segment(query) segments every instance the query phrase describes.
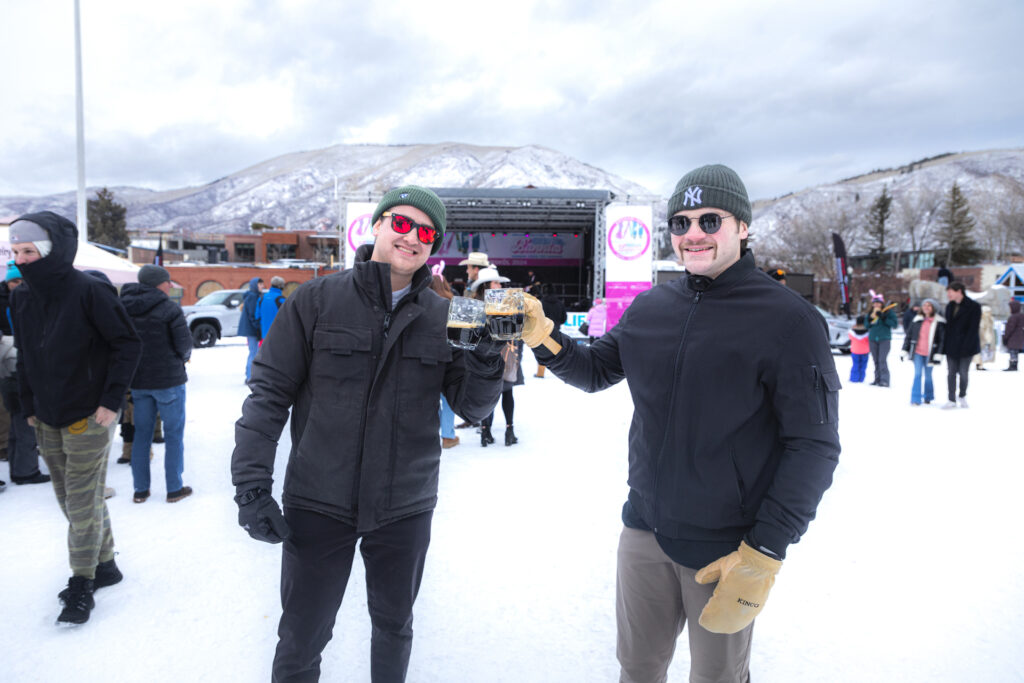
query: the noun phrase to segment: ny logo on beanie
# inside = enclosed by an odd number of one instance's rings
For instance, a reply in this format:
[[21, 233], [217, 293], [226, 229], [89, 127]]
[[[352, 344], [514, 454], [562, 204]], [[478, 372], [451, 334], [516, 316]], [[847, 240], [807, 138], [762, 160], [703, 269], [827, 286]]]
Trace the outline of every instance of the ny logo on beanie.
[[683, 206], [696, 206], [702, 204], [702, 189], [698, 186], [691, 186], [685, 191], [685, 195], [683, 201]]

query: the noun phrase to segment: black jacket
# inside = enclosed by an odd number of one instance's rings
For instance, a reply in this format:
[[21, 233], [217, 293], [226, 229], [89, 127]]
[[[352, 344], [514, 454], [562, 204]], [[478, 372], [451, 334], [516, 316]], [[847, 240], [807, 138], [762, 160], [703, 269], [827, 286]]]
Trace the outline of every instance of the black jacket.
[[837, 425], [839, 379], [831, 354], [826, 323], [809, 303], [756, 268], [750, 251], [715, 279], [689, 276], [658, 286], [638, 296], [617, 325], [587, 348], [555, 332], [563, 348], [556, 356], [538, 346], [538, 360], [569, 383], [593, 393], [626, 378], [635, 407], [629, 436], [629, 503], [650, 529], [670, 539], [737, 542], [744, 537], [784, 558], [787, 545], [798, 541], [813, 517], [823, 492], [830, 486], [840, 450]]
[[[927, 359], [928, 363], [939, 363], [940, 359], [936, 356], [942, 355], [944, 343], [946, 322], [944, 318], [936, 313], [930, 330], [931, 342]], [[912, 321], [905, 337], [902, 349], [911, 359], [914, 355], [924, 318], [924, 315], [919, 313]]]
[[101, 406], [114, 411], [119, 410], [141, 354], [141, 344], [128, 315], [111, 285], [74, 269], [72, 264], [77, 250], [77, 228], [67, 219], [48, 211], [19, 217], [37, 223], [50, 234], [53, 249], [45, 258], [18, 266], [26, 282], [11, 293], [11, 310], [16, 344], [19, 350], [18, 369], [22, 407], [26, 417], [35, 416], [49, 426], [62, 428], [91, 415]]
[[291, 413], [291, 452], [285, 477], [283, 504], [326, 514], [365, 531], [432, 509], [436, 504], [440, 455], [438, 404], [442, 392], [455, 412], [469, 421], [480, 421], [490, 413], [501, 394], [503, 365], [497, 353], [462, 352], [449, 346], [445, 332], [449, 302], [429, 289], [430, 271], [426, 266], [416, 272], [410, 293], [391, 311], [390, 266], [366, 260], [373, 248], [359, 248], [355, 268], [304, 283], [284, 302], [253, 363], [248, 399], [236, 424], [236, 445], [232, 458], [232, 479], [238, 490], [270, 486], [279, 435]]
[[153, 287], [136, 283], [129, 283], [122, 286], [121, 299], [142, 342], [142, 357], [130, 386], [134, 389], [164, 389], [185, 384], [188, 380], [184, 363], [189, 360], [192, 348], [192, 338], [181, 308], [162, 291]]
[[945, 337], [943, 353], [949, 358], [963, 358], [970, 357], [980, 352], [980, 341], [979, 330], [981, 315], [981, 306], [965, 294], [959, 306], [951, 301], [947, 305], [945, 313], [946, 323]]

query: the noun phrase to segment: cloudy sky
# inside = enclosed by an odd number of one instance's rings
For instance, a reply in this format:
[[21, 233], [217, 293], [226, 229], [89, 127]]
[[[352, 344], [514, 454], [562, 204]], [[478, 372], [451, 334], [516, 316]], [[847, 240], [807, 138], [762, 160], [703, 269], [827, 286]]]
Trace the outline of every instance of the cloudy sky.
[[[544, 145], [668, 195], [681, 174], [702, 163], [729, 163], [745, 178], [752, 198], [762, 198], [945, 152], [1024, 146], [1024, 3], [1019, 0], [922, 0], [849, 2], [593, 2], [464, 2], [397, 0], [377, 3], [329, 0], [179, 0], [173, 3], [147, 3], [136, 0], [81, 0], [84, 74], [87, 184], [130, 185], [161, 189], [203, 184], [277, 155], [345, 143], [424, 143], [450, 141], [499, 146]], [[76, 187], [73, 0], [0, 0], [0, 98], [0, 195], [53, 193]]]

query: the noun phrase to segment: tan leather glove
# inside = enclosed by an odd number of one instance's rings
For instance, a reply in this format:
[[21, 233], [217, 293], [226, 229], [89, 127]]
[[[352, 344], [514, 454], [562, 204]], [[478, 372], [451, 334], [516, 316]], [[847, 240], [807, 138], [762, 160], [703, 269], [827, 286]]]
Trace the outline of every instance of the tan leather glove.
[[749, 625], [762, 610], [782, 563], [750, 547], [745, 542], [741, 542], [739, 549], [715, 561], [698, 571], [695, 577], [697, 583], [706, 584], [718, 581], [718, 585], [699, 618], [700, 625], [710, 632], [725, 634], [736, 633]]
[[554, 323], [544, 315], [541, 303], [532, 295], [524, 294], [525, 307], [525, 318], [522, 336], [523, 341], [532, 348], [542, 345], [555, 355], [563, 348], [550, 336], [554, 328]]

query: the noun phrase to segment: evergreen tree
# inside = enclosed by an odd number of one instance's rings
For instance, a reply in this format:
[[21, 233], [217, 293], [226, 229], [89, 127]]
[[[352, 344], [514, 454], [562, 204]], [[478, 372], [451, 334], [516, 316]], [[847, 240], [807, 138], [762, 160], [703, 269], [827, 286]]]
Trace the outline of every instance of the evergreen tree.
[[130, 242], [126, 229], [126, 207], [116, 202], [113, 193], [105, 187], [97, 192], [96, 199], [87, 200], [88, 240], [121, 249], [126, 248]]
[[874, 240], [870, 252], [876, 268], [879, 265], [886, 251], [885, 242], [888, 230], [887, 224], [892, 212], [891, 206], [893, 199], [887, 192], [887, 187], [883, 186], [883, 190], [881, 194], [872, 204], [869, 210], [866, 228], [866, 233]]
[[971, 216], [968, 201], [955, 181], [949, 195], [940, 213], [938, 220], [937, 240], [946, 251], [946, 266], [961, 265], [973, 265], [979, 262], [982, 256], [981, 250], [977, 248], [973, 234], [976, 224], [975, 219]]

